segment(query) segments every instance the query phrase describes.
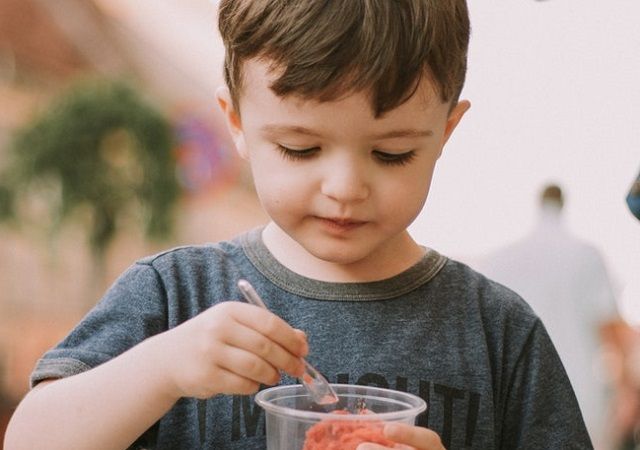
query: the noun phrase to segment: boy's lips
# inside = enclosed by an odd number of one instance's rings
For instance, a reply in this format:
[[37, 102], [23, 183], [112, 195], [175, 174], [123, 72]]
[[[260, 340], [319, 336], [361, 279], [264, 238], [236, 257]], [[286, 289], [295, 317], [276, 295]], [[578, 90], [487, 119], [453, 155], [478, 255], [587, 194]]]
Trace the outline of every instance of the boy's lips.
[[331, 217], [325, 217], [315, 216], [322, 224], [331, 229], [337, 231], [348, 231], [359, 227], [369, 222], [365, 221], [349, 218]]

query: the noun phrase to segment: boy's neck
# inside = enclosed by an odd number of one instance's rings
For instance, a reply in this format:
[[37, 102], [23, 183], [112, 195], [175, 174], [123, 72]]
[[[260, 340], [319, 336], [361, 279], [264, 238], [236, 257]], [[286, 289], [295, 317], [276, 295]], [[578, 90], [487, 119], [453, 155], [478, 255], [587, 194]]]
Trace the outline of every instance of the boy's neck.
[[405, 271], [422, 259], [425, 253], [425, 249], [416, 243], [407, 231], [398, 237], [396, 246], [380, 250], [361, 260], [348, 264], [342, 264], [320, 259], [309, 252], [274, 223], [270, 222], [262, 231], [262, 239], [267, 248], [280, 263], [290, 270], [305, 277], [321, 281], [334, 282], [367, 282], [388, 279]]

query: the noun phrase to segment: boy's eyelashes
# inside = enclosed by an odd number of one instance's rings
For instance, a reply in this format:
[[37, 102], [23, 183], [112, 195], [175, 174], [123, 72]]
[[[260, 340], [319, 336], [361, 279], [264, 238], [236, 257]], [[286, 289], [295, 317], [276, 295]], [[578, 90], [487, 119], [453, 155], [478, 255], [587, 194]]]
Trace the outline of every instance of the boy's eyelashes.
[[289, 148], [280, 144], [277, 144], [277, 147], [280, 152], [285, 160], [299, 160], [306, 159], [311, 157], [319, 151], [319, 147], [314, 147], [303, 149], [295, 149]]
[[[404, 165], [410, 163], [415, 157], [415, 151], [411, 150], [401, 153], [391, 153], [373, 149], [372, 154], [382, 165]], [[290, 160], [295, 161], [300, 160], [309, 159], [316, 155], [320, 151], [320, 147], [313, 147], [301, 149], [295, 149], [287, 147], [281, 144], [277, 144], [278, 149], [285, 160]]]
[[388, 165], [404, 165], [410, 163], [414, 159], [415, 155], [415, 151], [413, 150], [398, 154], [383, 152], [378, 150], [374, 150], [373, 153], [378, 160], [382, 163]]

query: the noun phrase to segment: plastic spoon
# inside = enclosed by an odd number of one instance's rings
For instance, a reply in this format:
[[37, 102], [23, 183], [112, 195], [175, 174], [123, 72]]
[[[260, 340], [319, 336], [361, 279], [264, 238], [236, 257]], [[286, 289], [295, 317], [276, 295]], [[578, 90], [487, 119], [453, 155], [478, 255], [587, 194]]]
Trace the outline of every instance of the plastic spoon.
[[[320, 405], [328, 405], [338, 403], [338, 396], [325, 378], [312, 366], [304, 359], [305, 372], [302, 377], [302, 383], [306, 388], [314, 402]], [[238, 281], [238, 288], [249, 303], [267, 310], [268, 309], [260, 297], [252, 286], [248, 281], [242, 279]]]

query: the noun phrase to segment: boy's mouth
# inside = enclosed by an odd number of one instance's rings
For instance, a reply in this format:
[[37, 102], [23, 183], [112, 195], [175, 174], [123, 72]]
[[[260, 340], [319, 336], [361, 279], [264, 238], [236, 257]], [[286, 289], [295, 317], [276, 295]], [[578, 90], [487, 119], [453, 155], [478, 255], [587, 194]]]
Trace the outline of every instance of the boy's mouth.
[[327, 217], [317, 217], [324, 225], [332, 229], [340, 231], [346, 231], [357, 228], [367, 223], [366, 221], [357, 220], [349, 218]]

